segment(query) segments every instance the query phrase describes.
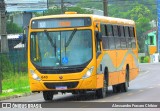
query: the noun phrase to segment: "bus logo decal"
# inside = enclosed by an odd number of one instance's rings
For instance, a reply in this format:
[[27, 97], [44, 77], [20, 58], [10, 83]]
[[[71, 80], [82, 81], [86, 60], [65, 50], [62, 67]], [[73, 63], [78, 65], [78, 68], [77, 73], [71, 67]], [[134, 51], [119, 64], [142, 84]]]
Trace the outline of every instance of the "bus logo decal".
[[59, 79], [63, 79], [63, 76], [59, 76]]

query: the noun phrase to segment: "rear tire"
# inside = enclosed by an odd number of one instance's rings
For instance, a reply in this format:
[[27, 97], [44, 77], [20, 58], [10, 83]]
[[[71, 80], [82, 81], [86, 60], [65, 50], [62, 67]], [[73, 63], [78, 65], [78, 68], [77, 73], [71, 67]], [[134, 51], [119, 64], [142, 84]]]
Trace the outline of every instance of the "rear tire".
[[43, 91], [43, 96], [44, 100], [49, 101], [53, 99], [53, 94], [55, 94], [51, 91]]
[[129, 84], [129, 69], [127, 67], [126, 71], [125, 82], [120, 84], [114, 85], [112, 86], [113, 90], [114, 93], [125, 92], [129, 91], [128, 90]]
[[128, 91], [129, 83], [129, 69], [126, 69], [126, 72], [125, 83], [122, 83], [122, 90], [123, 92], [127, 92]]
[[119, 85], [114, 85], [112, 86], [113, 90], [114, 93], [118, 93], [121, 92], [121, 84], [117, 84]]

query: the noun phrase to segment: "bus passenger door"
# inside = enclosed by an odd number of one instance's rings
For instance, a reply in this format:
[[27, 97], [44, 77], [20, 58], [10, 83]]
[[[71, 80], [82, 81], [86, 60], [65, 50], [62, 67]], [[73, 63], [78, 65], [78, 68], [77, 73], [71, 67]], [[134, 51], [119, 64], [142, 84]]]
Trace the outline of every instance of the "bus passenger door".
[[96, 54], [96, 61], [97, 65], [96, 63], [97, 67], [96, 65], [97, 69], [97, 88], [102, 88], [103, 86], [103, 78], [104, 80], [103, 76], [103, 72], [104, 72], [102, 68], [102, 62], [101, 64], [102, 60], [103, 56], [102, 57], [103, 54], [102, 53], [101, 40], [98, 39], [97, 34], [98, 33], [100, 32], [96, 31], [95, 36], [95, 44], [96, 48], [95, 46]]

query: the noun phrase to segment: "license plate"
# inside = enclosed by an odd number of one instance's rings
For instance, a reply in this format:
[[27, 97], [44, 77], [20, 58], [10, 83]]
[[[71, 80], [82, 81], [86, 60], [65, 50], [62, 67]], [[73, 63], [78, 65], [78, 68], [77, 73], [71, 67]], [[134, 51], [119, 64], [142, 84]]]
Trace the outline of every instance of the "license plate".
[[66, 90], [67, 88], [67, 86], [56, 86], [56, 90]]

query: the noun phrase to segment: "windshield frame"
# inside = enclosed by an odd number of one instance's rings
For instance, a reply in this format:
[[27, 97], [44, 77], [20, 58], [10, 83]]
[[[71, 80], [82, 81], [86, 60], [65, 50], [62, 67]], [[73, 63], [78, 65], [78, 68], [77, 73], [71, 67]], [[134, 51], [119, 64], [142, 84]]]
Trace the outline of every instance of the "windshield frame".
[[[77, 68], [82, 67], [80, 68], [84, 67], [83, 68], [87, 66], [91, 61], [93, 58], [93, 36], [92, 29], [90, 28], [80, 29], [82, 28], [76, 28], [77, 31], [81, 31], [86, 30], [90, 31], [91, 37], [91, 52], [92, 50], [91, 55], [91, 59], [85, 62], [84, 64], [76, 65], [62, 66], [63, 65], [57, 66], [40, 66], [34, 63], [34, 62], [31, 58], [31, 50], [32, 52], [31, 47], [31, 37], [32, 33], [36, 33], [43, 32], [47, 29], [42, 30], [44, 29], [42, 29], [37, 31], [38, 30], [32, 30], [30, 33], [30, 37], [29, 35], [30, 39], [30, 43], [29, 41], [30, 45], [29, 43], [30, 47], [30, 50], [29, 48], [30, 53], [29, 58], [30, 56], [30, 62], [38, 69], [60, 69], [64, 68], [62, 69], [69, 68]], [[74, 31], [75, 29], [74, 27], [73, 29], [63, 30], [64, 29], [60, 30], [56, 31], [58, 30], [51, 30], [49, 29], [46, 31], [51, 32], [57, 32], [70, 31]]]

